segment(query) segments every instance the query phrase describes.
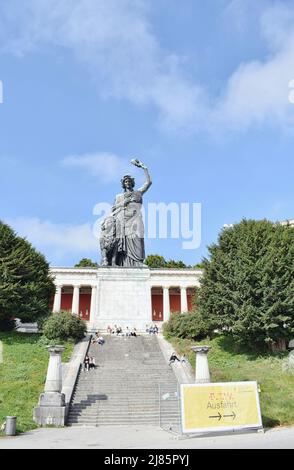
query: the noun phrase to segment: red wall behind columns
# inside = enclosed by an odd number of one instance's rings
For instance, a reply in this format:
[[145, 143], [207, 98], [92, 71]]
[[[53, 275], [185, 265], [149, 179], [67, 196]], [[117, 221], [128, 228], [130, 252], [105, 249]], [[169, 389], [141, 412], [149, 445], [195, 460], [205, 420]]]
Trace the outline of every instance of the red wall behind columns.
[[163, 321], [163, 294], [152, 294], [152, 321]]
[[73, 293], [62, 293], [61, 302], [61, 310], [66, 310], [71, 312], [72, 308], [72, 303]]
[[84, 320], [88, 321], [90, 317], [91, 296], [91, 294], [87, 294], [81, 293], [80, 296], [79, 309], [79, 313]]
[[[79, 300], [79, 314], [83, 319], [88, 321], [90, 316], [91, 294], [84, 293], [80, 293]], [[73, 293], [62, 293], [61, 302], [61, 310], [66, 310], [70, 312], [72, 311], [72, 307]]]
[[181, 310], [181, 296], [177, 294], [170, 294], [170, 311], [173, 312], [180, 312]]

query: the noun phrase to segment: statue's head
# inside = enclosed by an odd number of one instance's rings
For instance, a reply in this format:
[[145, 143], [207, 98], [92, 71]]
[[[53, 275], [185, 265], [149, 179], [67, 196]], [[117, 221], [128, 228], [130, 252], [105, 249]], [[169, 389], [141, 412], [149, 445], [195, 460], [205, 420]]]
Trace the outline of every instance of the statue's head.
[[135, 179], [130, 175], [126, 175], [121, 179], [121, 183], [124, 190], [127, 189], [131, 189], [133, 190], [135, 186]]

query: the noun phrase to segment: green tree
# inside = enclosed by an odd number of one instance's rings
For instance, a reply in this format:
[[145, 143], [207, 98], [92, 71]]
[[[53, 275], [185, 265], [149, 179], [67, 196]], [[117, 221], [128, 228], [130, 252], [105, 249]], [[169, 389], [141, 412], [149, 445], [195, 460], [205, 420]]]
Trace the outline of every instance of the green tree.
[[194, 269], [204, 269], [204, 263], [202, 262], [200, 262], [198, 263], [192, 267], [196, 268]]
[[182, 261], [176, 261], [171, 259], [166, 262], [166, 267], [169, 268], [187, 268], [188, 266]]
[[220, 233], [217, 244], [209, 246], [210, 258], [203, 261], [204, 269], [201, 285], [196, 301], [196, 305], [203, 317], [209, 317], [218, 328], [222, 328], [230, 332], [237, 341], [255, 348], [266, 344], [273, 348], [282, 348], [288, 339], [293, 338], [294, 328], [294, 229], [266, 221], [243, 220], [238, 224], [224, 230]]
[[83, 267], [98, 268], [98, 263], [94, 262], [90, 259], [86, 258], [82, 258], [75, 266], [77, 268]]
[[156, 255], [150, 255], [146, 258], [145, 263], [145, 264], [151, 268], [165, 268], [166, 266], [166, 261], [164, 257], [159, 255], [158, 255], [154, 254]]
[[171, 259], [171, 260], [166, 261], [164, 257], [160, 255], [154, 254], [156, 255], [150, 255], [146, 258], [145, 263], [146, 264], [151, 268], [171, 268], [169, 269], [176, 268], [187, 268], [188, 266], [182, 261], [176, 261]]
[[55, 291], [55, 287], [49, 272], [49, 266], [44, 256], [35, 250], [27, 240], [16, 235], [12, 228], [0, 221], [0, 329], [6, 329], [8, 325], [13, 326], [10, 322], [13, 317], [19, 318], [23, 321], [33, 322], [45, 314], [49, 313], [50, 302]]

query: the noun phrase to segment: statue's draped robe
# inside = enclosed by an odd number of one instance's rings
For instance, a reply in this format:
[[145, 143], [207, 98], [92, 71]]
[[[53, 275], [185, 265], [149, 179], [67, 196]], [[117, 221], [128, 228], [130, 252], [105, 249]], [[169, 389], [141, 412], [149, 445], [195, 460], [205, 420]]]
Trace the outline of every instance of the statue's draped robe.
[[142, 198], [143, 190], [132, 191], [117, 195], [113, 208], [115, 223], [116, 251], [116, 265], [131, 267], [142, 266], [145, 256], [144, 233], [144, 227], [141, 210], [142, 204]]

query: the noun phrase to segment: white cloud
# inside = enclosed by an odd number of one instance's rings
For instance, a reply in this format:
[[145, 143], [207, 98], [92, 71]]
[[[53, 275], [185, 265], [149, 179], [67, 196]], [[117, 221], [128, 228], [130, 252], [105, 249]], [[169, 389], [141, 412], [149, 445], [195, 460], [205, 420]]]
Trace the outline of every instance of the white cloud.
[[224, 9], [222, 15], [224, 26], [228, 31], [235, 33], [239, 36], [246, 40], [245, 37], [248, 33], [256, 33], [257, 23], [259, 22], [260, 16], [269, 6], [272, 0], [224, 0]]
[[111, 182], [115, 182], [124, 174], [126, 174], [129, 167], [129, 163], [127, 160], [120, 157], [114, 154], [108, 153], [97, 153], [95, 154], [90, 154], [71, 156], [66, 157], [62, 161], [62, 165], [68, 167], [85, 169], [87, 171], [93, 176], [97, 177], [101, 180], [106, 183]]
[[[245, 130], [252, 126], [270, 124], [283, 128], [293, 124], [294, 110], [288, 99], [288, 84], [294, 74], [294, 14], [286, 2], [274, 3], [262, 0], [264, 7], [254, 10], [259, 20], [259, 28], [268, 48], [268, 58], [241, 64], [227, 81], [220, 96], [209, 96], [204, 84], [198, 83], [197, 78], [188, 79], [185, 73], [185, 65], [180, 57], [162, 48], [152, 28], [147, 1], [141, 0], [34, 0], [22, 0], [21, 7], [18, 0], [11, 0], [0, 5], [0, 50], [21, 55], [49, 44], [70, 49], [77, 58], [88, 66], [91, 73], [96, 78], [100, 93], [105, 97], [114, 97], [128, 100], [138, 106], [154, 106], [157, 110], [161, 125], [170, 130], [196, 131]], [[237, 28], [248, 33], [251, 15], [240, 0], [229, 1], [226, 12], [228, 20], [232, 12], [239, 21]], [[97, 166], [93, 162], [92, 171]]]
[[30, 218], [20, 217], [6, 222], [13, 227], [19, 235], [27, 238], [30, 243], [41, 251], [51, 248], [56, 252], [64, 254], [71, 253], [81, 253], [89, 251], [97, 251], [99, 243], [96, 237], [94, 237], [92, 224], [88, 223], [78, 225], [58, 224], [47, 221], [43, 221], [38, 218]]
[[180, 66], [180, 58], [161, 49], [148, 18], [147, 2], [142, 0], [61, 0], [22, 0], [21, 8], [18, 0], [11, 0], [0, 7], [0, 50], [22, 55], [48, 44], [69, 48], [80, 60], [88, 65], [92, 75], [96, 77], [101, 95], [105, 97], [111, 96], [121, 99], [126, 99], [137, 105], [151, 105], [158, 109], [161, 121], [175, 127], [188, 125], [193, 120], [201, 92], [200, 86], [192, 84], [185, 78]]
[[261, 33], [267, 41], [269, 51], [268, 56], [264, 61], [257, 61], [241, 64], [229, 79], [223, 95], [219, 100], [217, 105], [211, 114], [211, 121], [214, 126], [221, 127], [246, 130], [251, 126], [269, 124], [283, 128], [293, 125], [294, 121], [294, 109], [289, 104], [289, 82], [294, 76], [294, 14], [289, 8], [281, 4], [277, 4], [273, 7], [268, 8], [261, 18]]

